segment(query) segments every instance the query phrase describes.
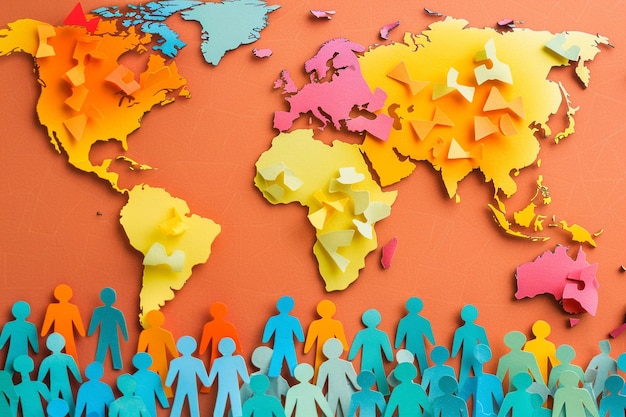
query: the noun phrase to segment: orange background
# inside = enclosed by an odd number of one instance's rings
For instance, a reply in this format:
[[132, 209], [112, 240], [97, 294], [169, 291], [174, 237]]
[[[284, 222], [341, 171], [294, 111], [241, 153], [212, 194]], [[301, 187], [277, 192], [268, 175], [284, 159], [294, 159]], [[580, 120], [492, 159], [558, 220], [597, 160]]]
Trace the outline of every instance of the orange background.
[[[229, 307], [228, 319], [236, 325], [248, 354], [259, 344], [266, 319], [275, 312], [274, 303], [282, 294], [295, 297], [295, 312], [305, 329], [316, 318], [315, 305], [325, 297], [335, 302], [350, 341], [361, 327], [360, 314], [370, 307], [382, 311], [382, 327], [393, 339], [398, 319], [405, 314], [404, 301], [412, 295], [424, 299], [424, 315], [431, 320], [437, 342], [450, 347], [453, 332], [461, 323], [458, 313], [466, 302], [479, 308], [478, 323], [485, 326], [496, 358], [506, 352], [501, 339], [511, 329], [529, 334], [532, 322], [542, 318], [552, 325], [551, 341], [576, 347], [577, 363], [585, 368], [590, 357], [598, 352], [597, 342], [624, 321], [626, 276], [619, 267], [626, 264], [624, 241], [626, 230], [625, 164], [626, 64], [626, 14], [624, 1], [430, 1], [286, 1], [272, 14], [259, 42], [228, 53], [216, 68], [204, 63], [200, 54], [199, 25], [171, 18], [187, 45], [176, 61], [193, 97], [152, 111], [144, 117], [142, 128], [129, 137], [128, 157], [158, 169], [146, 172], [131, 171], [119, 163], [123, 186], [144, 182], [185, 200], [193, 213], [210, 218], [223, 226], [207, 263], [198, 267], [184, 289], [163, 308], [167, 327], [177, 336], [192, 335], [199, 339], [211, 302], [224, 301]], [[427, 164], [420, 164], [412, 176], [391, 188], [400, 191], [390, 217], [376, 225], [380, 246], [397, 235], [399, 247], [390, 270], [380, 268], [380, 250], [369, 255], [359, 280], [343, 292], [325, 293], [312, 250], [314, 234], [302, 206], [271, 206], [253, 185], [254, 163], [277, 133], [272, 128], [273, 111], [287, 108], [282, 96], [271, 88], [282, 69], [288, 69], [299, 87], [307, 80], [302, 66], [326, 40], [342, 36], [366, 46], [382, 42], [377, 33], [381, 26], [399, 19], [401, 24], [389, 37], [400, 42], [405, 31], [419, 32], [438, 19], [424, 13], [424, 6], [450, 16], [467, 19], [473, 27], [494, 26], [499, 19], [510, 18], [523, 21], [522, 27], [553, 32], [575, 30], [608, 36], [616, 48], [604, 48], [591, 64], [591, 86], [585, 91], [574, 78], [573, 69], [555, 71], [555, 78], [567, 85], [576, 113], [576, 134], [555, 146], [552, 140], [542, 140], [542, 167], [525, 169], [519, 177], [518, 210], [534, 194], [537, 175], [542, 173], [554, 201], [543, 214], [554, 214], [595, 231], [603, 229], [596, 249], [584, 247], [589, 263], [599, 263], [600, 300], [597, 316], [582, 315], [580, 325], [569, 329], [568, 316], [550, 296], [515, 301], [515, 267], [568, 240], [554, 228], [547, 231], [553, 238], [543, 243], [508, 238], [496, 227], [487, 206], [493, 190], [477, 172], [460, 183], [461, 203], [448, 200], [439, 177]], [[15, 54], [0, 59], [0, 119], [2, 126], [0, 232], [0, 313], [3, 320], [11, 320], [10, 307], [17, 300], [27, 300], [33, 309], [31, 320], [40, 326], [54, 287], [61, 282], [71, 285], [86, 327], [103, 287], [110, 286], [118, 292], [118, 306], [126, 313], [132, 339], [122, 346], [127, 372], [140, 328], [137, 319], [143, 257], [130, 246], [119, 223], [119, 211], [127, 200], [98, 178], [75, 170], [52, 147], [34, 112], [39, 86], [33, 77], [31, 57]], [[74, 0], [0, 2], [0, 25], [27, 17], [60, 25], [75, 4]], [[95, 355], [95, 337], [78, 340], [82, 369]], [[118, 144], [110, 143], [95, 149], [94, 157], [122, 154]], [[316, 20], [310, 17], [309, 8], [337, 10], [332, 20]], [[251, 55], [252, 48], [271, 48], [274, 56], [261, 60]], [[626, 350], [625, 335], [612, 340], [614, 357]], [[349, 138], [330, 129], [316, 133], [320, 139]], [[113, 4], [100, 0], [82, 2], [85, 10]], [[118, 373], [110, 372], [106, 375], [111, 382]], [[572, 255], [579, 245], [570, 244]], [[554, 118], [557, 128], [563, 117]], [[312, 354], [301, 358], [312, 362]], [[496, 359], [487, 366], [495, 369]]]

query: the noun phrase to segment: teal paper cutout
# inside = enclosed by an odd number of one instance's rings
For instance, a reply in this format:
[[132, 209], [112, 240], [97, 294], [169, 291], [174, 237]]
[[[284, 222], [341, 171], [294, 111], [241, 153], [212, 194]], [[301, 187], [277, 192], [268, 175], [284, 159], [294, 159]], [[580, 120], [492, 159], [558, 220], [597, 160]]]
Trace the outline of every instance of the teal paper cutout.
[[394, 372], [395, 377], [400, 381], [399, 385], [395, 387], [391, 394], [383, 416], [386, 417], [392, 417], [396, 411], [399, 417], [408, 416], [412, 417], [433, 416], [433, 409], [430, 400], [420, 385], [413, 381], [417, 374], [417, 368], [411, 363], [400, 363]]
[[407, 300], [405, 306], [408, 313], [399, 321], [394, 346], [397, 350], [404, 341], [406, 349], [413, 353], [417, 360], [419, 374], [423, 375], [424, 370], [429, 367], [426, 354], [425, 340], [429, 341], [431, 345], [435, 345], [435, 340], [430, 321], [419, 314], [423, 308], [423, 303], [421, 299], [417, 297], [412, 297]]
[[329, 417], [333, 417], [331, 409], [320, 388], [310, 383], [315, 371], [312, 366], [306, 363], [302, 363], [297, 365], [294, 371], [294, 375], [298, 383], [290, 388], [287, 393], [285, 403], [285, 415], [288, 417], [318, 417], [317, 406], [321, 410], [324, 416]]
[[12, 381], [11, 374], [5, 370], [0, 370], [0, 415], [14, 417], [17, 415], [18, 399], [13, 382]]
[[619, 375], [614, 374], [609, 376], [606, 380], [605, 385], [605, 390], [609, 395], [605, 394], [601, 400], [600, 399], [599, 412], [600, 416], [617, 417], [621, 417], [625, 415], [626, 411], [626, 396], [621, 393], [624, 386], [624, 379]]
[[385, 412], [386, 404], [384, 397], [380, 392], [372, 390], [372, 387], [376, 381], [376, 376], [370, 371], [361, 371], [357, 377], [357, 382], [361, 389], [361, 391], [354, 392], [351, 398], [350, 405], [347, 417], [355, 417], [357, 412], [359, 413], [359, 417], [377, 417], [377, 409], [381, 416]]
[[317, 385], [321, 390], [327, 384], [326, 397], [333, 416], [337, 414], [337, 410], [340, 409], [342, 417], [348, 414], [351, 396], [359, 387], [357, 381], [357, 375], [351, 362], [340, 358], [344, 348], [342, 343], [339, 339], [331, 338], [324, 343], [323, 349], [323, 353], [328, 359], [321, 364], [318, 376]]
[[34, 353], [38, 353], [38, 346], [37, 331], [34, 324], [26, 320], [30, 314], [30, 305], [24, 301], [18, 301], [13, 304], [11, 312], [15, 319], [9, 322], [4, 325], [0, 334], [0, 350], [8, 343], [8, 348], [4, 370], [8, 372], [12, 377], [13, 374], [13, 363], [16, 358], [22, 355], [28, 355], [29, 346]]
[[559, 377], [559, 386], [554, 395], [554, 399], [552, 417], [559, 417], [563, 415], [565, 417], [586, 417], [587, 414], [593, 417], [600, 417], [595, 403], [589, 392], [583, 388], [578, 388], [577, 384], [581, 381], [579, 377], [573, 370], [564, 370]]
[[371, 370], [376, 377], [378, 390], [382, 394], [386, 396], [390, 393], [383, 364], [383, 356], [389, 361], [393, 361], [393, 354], [390, 342], [386, 333], [376, 328], [381, 323], [381, 314], [375, 309], [368, 309], [362, 315], [362, 321], [366, 328], [358, 331], [351, 346], [348, 356], [349, 361], [353, 360], [361, 350], [361, 364], [360, 371]]
[[46, 402], [50, 400], [50, 392], [44, 383], [30, 379], [30, 374], [34, 369], [34, 363], [32, 359], [24, 354], [15, 359], [14, 363], [14, 370], [21, 375], [22, 381], [14, 387], [17, 395], [19, 405], [21, 405], [22, 415], [30, 417], [44, 417], [44, 408], [42, 403], [42, 399]]
[[75, 417], [82, 417], [84, 411], [87, 417], [106, 417], [106, 411], [111, 403], [114, 399], [113, 393], [110, 386], [100, 380], [104, 373], [103, 365], [99, 362], [91, 362], [85, 370], [85, 374], [87, 381], [81, 385], [78, 391], [77, 396], [75, 413]]
[[158, 373], [149, 369], [152, 364], [152, 358], [150, 354], [145, 352], [140, 352], [133, 355], [132, 363], [137, 370], [132, 376], [136, 382], [135, 395], [142, 399], [151, 417], [157, 417], [157, 413], [156, 400], [158, 400], [162, 408], [166, 409], [169, 408], [169, 403], [163, 388], [161, 379]]
[[267, 394], [267, 391], [270, 386], [270, 380], [265, 374], [257, 374], [250, 377], [249, 386], [253, 394], [243, 405], [242, 412], [243, 417], [286, 417], [285, 412], [280, 401], [274, 396]]
[[475, 321], [478, 316], [478, 311], [475, 306], [468, 304], [463, 307], [461, 313], [461, 318], [465, 323], [455, 331], [451, 353], [454, 359], [460, 351], [461, 355], [461, 359], [459, 371], [459, 386], [463, 386], [465, 379], [469, 376], [472, 369], [474, 370], [474, 375], [476, 375], [476, 366], [473, 355], [474, 347], [480, 344], [489, 346], [485, 329], [481, 326], [477, 325]]
[[122, 374], [117, 379], [117, 386], [122, 395], [121, 397], [113, 401], [110, 405], [109, 413], [108, 417], [151, 417], [141, 397], [134, 395], [137, 383], [131, 375], [127, 374]]
[[396, 351], [395, 358], [396, 365], [393, 370], [388, 373], [387, 378], [387, 382], [390, 387], [396, 387], [401, 382], [397, 380], [394, 375], [395, 368], [398, 364], [403, 363], [414, 363], [415, 357], [413, 353], [406, 349], [400, 349]]
[[455, 378], [448, 375], [444, 375], [439, 380], [438, 384], [442, 394], [433, 399], [433, 417], [468, 417], [468, 411], [466, 402], [460, 397], [456, 395], [458, 384]]
[[450, 376], [456, 380], [455, 369], [444, 363], [449, 359], [449, 350], [444, 346], [439, 345], [434, 347], [431, 353], [431, 359], [434, 364], [433, 366], [424, 370], [422, 380], [422, 386], [425, 391], [428, 391], [429, 398], [432, 400], [437, 397], [444, 394], [439, 385], [440, 379], [445, 376]]
[[524, 373], [529, 373], [539, 384], [545, 384], [542, 375], [540, 371], [535, 357], [532, 353], [524, 351], [523, 348], [527, 340], [525, 335], [518, 331], [511, 331], [506, 334], [504, 338], [504, 343], [511, 351], [500, 357], [496, 374], [503, 383], [508, 373], [508, 390], [510, 391], [513, 387], [513, 380], [517, 374]]
[[122, 369], [123, 365], [120, 350], [119, 335], [120, 331], [125, 341], [128, 341], [128, 336], [125, 319], [121, 311], [113, 306], [117, 297], [114, 289], [108, 287], [101, 290], [100, 298], [104, 305], [96, 308], [93, 313], [87, 334], [89, 337], [100, 327], [95, 360], [103, 364], [107, 353], [110, 349], [113, 369]]
[[283, 361], [286, 361], [289, 369], [290, 375], [294, 376], [294, 370], [297, 365], [297, 360], [294, 341], [294, 337], [298, 342], [304, 342], [305, 339], [303, 330], [299, 321], [296, 317], [289, 315], [294, 306], [294, 300], [289, 296], [283, 296], [277, 301], [276, 306], [279, 314], [269, 318], [265, 327], [262, 338], [262, 343], [267, 343], [273, 336], [274, 340], [273, 352], [268, 372], [269, 378], [279, 376], [282, 366]]
[[[259, 346], [252, 352], [251, 359], [252, 365], [259, 369], [258, 371], [251, 374], [251, 377], [257, 375], [263, 375], [267, 376], [269, 370], [269, 366], [273, 352], [273, 350], [267, 346]], [[274, 397], [282, 402], [289, 388], [287, 380], [280, 375], [269, 379], [269, 386], [265, 393]], [[253, 394], [249, 383], [243, 383], [240, 390], [241, 399], [244, 404]]]
[[533, 394], [527, 391], [533, 382], [533, 379], [531, 375], [526, 373], [518, 373], [513, 378], [511, 383], [515, 390], [510, 390], [505, 397], [500, 408], [497, 417], [506, 417], [510, 414], [511, 417], [532, 417], [535, 411], [535, 407], [533, 406], [532, 397]]
[[236, 344], [232, 338], [226, 337], [219, 341], [218, 349], [222, 356], [214, 360], [208, 377], [209, 381], [208, 385], [212, 385], [216, 377], [218, 382], [216, 402], [214, 408], [214, 417], [219, 417], [223, 416], [226, 406], [227, 399], [229, 400], [233, 417], [242, 417], [242, 408], [239, 390], [239, 377], [245, 382], [249, 382], [249, 377], [245, 362], [241, 355], [233, 355], [236, 348]]
[[560, 363], [551, 370], [548, 384], [548, 388], [553, 392], [557, 389], [562, 372], [567, 371], [565, 370], [572, 371], [576, 375], [580, 383], [584, 383], [584, 374], [582, 368], [577, 365], [571, 363], [576, 356], [574, 349], [568, 345], [560, 345], [556, 350], [556, 358]]
[[64, 400], [60, 398], [54, 398], [47, 404], [46, 410], [48, 417], [63, 417], [67, 416], [70, 411], [70, 407], [68, 403]]
[[475, 376], [467, 378], [459, 392], [459, 396], [467, 401], [473, 396], [472, 417], [488, 417], [497, 414], [504, 397], [501, 381], [496, 375], [483, 373], [483, 364], [492, 359], [491, 349], [486, 345], [479, 344], [474, 347], [473, 355], [475, 367], [474, 370]]
[[600, 353], [594, 356], [589, 363], [585, 371], [585, 382], [589, 381], [591, 383], [593, 395], [596, 399], [604, 392], [605, 382], [610, 375], [617, 374], [617, 361], [610, 356], [611, 346], [609, 340], [605, 340], [599, 341]]

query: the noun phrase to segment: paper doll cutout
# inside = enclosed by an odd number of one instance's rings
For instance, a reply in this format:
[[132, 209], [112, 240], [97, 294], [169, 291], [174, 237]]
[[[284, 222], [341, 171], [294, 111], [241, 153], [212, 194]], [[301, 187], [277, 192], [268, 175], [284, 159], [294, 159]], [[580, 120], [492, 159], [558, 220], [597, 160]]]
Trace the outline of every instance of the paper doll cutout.
[[67, 284], [60, 284], [55, 287], [53, 294], [55, 298], [58, 302], [49, 304], [46, 311], [41, 331], [42, 338], [47, 335], [53, 325], [53, 332], [61, 334], [65, 340], [65, 353], [72, 355], [77, 364], [79, 364], [75, 343], [74, 330], [81, 336], [85, 336], [85, 332], [82, 320], [77, 306], [69, 302], [73, 294], [72, 290]]
[[117, 386], [122, 395], [121, 397], [115, 400], [110, 404], [109, 417], [151, 417], [142, 398], [133, 394], [138, 384], [130, 374], [122, 374], [117, 379]]
[[43, 359], [40, 366], [37, 379], [42, 382], [49, 374], [49, 387], [51, 398], [61, 398], [67, 402], [69, 409], [70, 415], [74, 415], [75, 408], [69, 374], [71, 374], [77, 382], [81, 383], [82, 379], [77, 364], [72, 356], [61, 352], [65, 345], [65, 341], [62, 335], [55, 333], [51, 333], [46, 340], [46, 346], [51, 351], [51, 355]]
[[32, 323], [25, 320], [30, 316], [30, 305], [24, 301], [18, 301], [13, 304], [11, 312], [15, 320], [9, 322], [4, 325], [0, 334], [0, 350], [8, 343], [8, 347], [4, 369], [7, 372], [12, 376], [13, 374], [13, 363], [16, 358], [22, 355], [28, 355], [30, 347], [34, 353], [38, 353], [38, 343], [36, 326]]
[[285, 417], [285, 412], [281, 403], [275, 396], [267, 394], [267, 391], [270, 386], [270, 379], [264, 374], [251, 375], [249, 385], [253, 393], [253, 394], [243, 405], [242, 412], [243, 417]]
[[125, 341], [128, 341], [128, 336], [125, 319], [121, 310], [113, 307], [117, 297], [114, 289], [106, 287], [100, 293], [100, 298], [104, 305], [96, 308], [93, 313], [87, 334], [89, 337], [100, 327], [96, 353], [96, 361], [104, 363], [107, 351], [111, 351], [111, 356], [113, 369], [122, 369], [123, 365], [121, 356], [119, 338], [118, 334], [121, 333]]
[[158, 373], [150, 369], [153, 363], [152, 359], [150, 354], [145, 352], [138, 352], [133, 357], [132, 364], [138, 370], [132, 375], [136, 382], [136, 386], [134, 394], [142, 399], [150, 416], [157, 417], [157, 413], [156, 400], [158, 400], [162, 408], [166, 409], [170, 406], [166, 394], [164, 390], [162, 381]]
[[484, 328], [478, 325], [474, 322], [478, 316], [478, 309], [469, 303], [462, 308], [461, 315], [464, 324], [455, 331], [453, 341], [451, 354], [454, 359], [460, 351], [461, 357], [459, 372], [459, 386], [463, 387], [466, 378], [469, 376], [472, 369], [474, 370], [474, 375], [476, 375], [476, 366], [473, 353], [474, 347], [480, 344], [489, 346], [487, 336]]
[[444, 346], [438, 345], [433, 348], [431, 352], [431, 359], [434, 364], [433, 366], [424, 370], [422, 377], [422, 386], [425, 391], [428, 391], [429, 398], [433, 400], [437, 397], [444, 394], [439, 385], [439, 380], [445, 376], [450, 376], [456, 380], [455, 369], [445, 363], [449, 358], [449, 350]]
[[554, 393], [558, 386], [561, 373], [567, 370], [574, 372], [581, 384], [584, 384], [584, 374], [582, 368], [571, 363], [575, 357], [576, 353], [572, 347], [568, 345], [560, 345], [556, 350], [556, 358], [560, 363], [551, 370], [548, 384], [548, 388]]
[[617, 374], [617, 361], [610, 356], [611, 346], [609, 340], [605, 340], [599, 341], [600, 353], [594, 356], [589, 363], [585, 372], [585, 381], [590, 381], [592, 386], [593, 395], [596, 400], [604, 392], [605, 382], [610, 375]]
[[346, 417], [348, 414], [351, 396], [359, 387], [357, 381], [357, 375], [351, 362], [340, 358], [344, 348], [343, 342], [335, 338], [329, 338], [324, 344], [323, 349], [323, 353], [328, 359], [321, 364], [319, 371], [317, 385], [321, 390], [327, 384], [326, 397], [333, 416], [338, 415], [338, 409], [341, 417]]
[[607, 377], [605, 382], [604, 389], [609, 395], [604, 395], [599, 404], [599, 415], [605, 417], [620, 417], [624, 415], [626, 411], [626, 396], [621, 393], [624, 386], [624, 380], [620, 375], [614, 374]]
[[587, 413], [593, 417], [599, 417], [597, 407], [590, 394], [586, 389], [577, 387], [579, 376], [574, 372], [570, 370], [566, 370], [560, 373], [559, 382], [559, 386], [554, 395], [554, 399], [552, 417], [561, 417], [561, 413], [567, 417], [585, 417]]
[[[252, 365], [259, 369], [258, 371], [251, 374], [250, 376], [259, 375], [263, 375], [267, 376], [269, 370], [269, 366], [273, 352], [272, 349], [267, 346], [258, 346], [253, 352], [251, 358]], [[268, 377], [270, 383], [265, 393], [278, 399], [282, 403], [289, 388], [287, 380], [279, 375], [279, 376], [270, 378]], [[250, 383], [243, 383], [240, 390], [240, 394], [242, 403], [245, 404], [246, 400], [252, 397], [253, 393], [249, 384]]]
[[209, 379], [203, 361], [191, 355], [196, 350], [197, 344], [196, 340], [191, 336], [183, 336], [178, 341], [176, 345], [178, 350], [181, 355], [171, 361], [166, 380], [166, 386], [171, 387], [177, 378], [177, 385], [173, 404], [171, 410], [170, 417], [180, 417], [181, 411], [186, 399], [188, 403], [191, 417], [200, 417], [199, 411], [197, 379], [199, 379], [204, 386], [209, 386]]
[[273, 354], [270, 363], [268, 373], [269, 378], [279, 376], [282, 367], [283, 361], [286, 361], [289, 369], [290, 375], [294, 376], [294, 372], [297, 362], [294, 339], [300, 342], [305, 342], [304, 333], [299, 321], [296, 317], [289, 315], [294, 306], [294, 300], [289, 296], [283, 296], [276, 302], [276, 308], [280, 314], [270, 317], [265, 327], [262, 338], [262, 343], [267, 343], [274, 336], [274, 341]]
[[398, 364], [403, 363], [414, 363], [415, 358], [413, 353], [406, 349], [400, 349], [396, 352], [395, 357], [396, 365], [392, 371], [387, 374], [387, 381], [388, 385], [392, 388], [396, 386], [400, 383], [394, 375], [394, 371]]
[[165, 381], [168, 371], [169, 357], [174, 358], [178, 357], [178, 352], [176, 348], [175, 341], [172, 333], [162, 327], [165, 320], [164, 314], [158, 310], [150, 310], [144, 317], [144, 326], [147, 326], [139, 335], [137, 352], [146, 352], [150, 355], [152, 364], [149, 369], [157, 373], [161, 379], [162, 385], [167, 398], [171, 398], [173, 393], [170, 387], [165, 386]]
[[12, 379], [11, 374], [6, 370], [0, 370], [0, 415], [14, 417], [17, 415], [18, 399]]
[[383, 395], [379, 392], [371, 389], [376, 381], [376, 376], [370, 371], [361, 371], [357, 377], [357, 382], [361, 389], [361, 391], [354, 392], [351, 398], [350, 405], [347, 417], [355, 417], [358, 410], [359, 417], [377, 417], [377, 409], [381, 416], [384, 412], [386, 407], [386, 403]]
[[428, 397], [420, 385], [413, 381], [417, 375], [417, 368], [411, 363], [400, 363], [394, 372], [395, 377], [401, 382], [391, 393], [387, 406], [383, 415], [385, 417], [392, 417], [396, 411], [399, 416], [412, 416], [417, 417], [433, 415], [433, 409]]
[[249, 377], [244, 358], [240, 355], [232, 355], [235, 351], [236, 347], [235, 341], [229, 337], [225, 337], [219, 341], [218, 350], [222, 356], [214, 360], [209, 375], [209, 385], [212, 385], [216, 377], [218, 381], [217, 395], [213, 416], [216, 417], [223, 417], [227, 399], [229, 400], [233, 417], [242, 417], [242, 408], [239, 390], [239, 378], [245, 382], [249, 382]]
[[381, 323], [381, 314], [375, 309], [368, 309], [362, 315], [362, 321], [366, 328], [358, 331], [351, 346], [348, 356], [349, 361], [353, 360], [359, 351], [361, 351], [361, 366], [360, 371], [370, 370], [376, 375], [378, 391], [385, 396], [389, 395], [390, 391], [386, 379], [383, 363], [383, 354], [388, 361], [393, 360], [393, 354], [390, 342], [386, 333], [376, 328]]
[[15, 359], [14, 364], [14, 370], [21, 375], [22, 381], [14, 387], [17, 395], [18, 403], [21, 407], [22, 415], [30, 417], [44, 417], [44, 409], [42, 403], [42, 398], [46, 402], [50, 400], [50, 392], [44, 383], [30, 379], [30, 374], [34, 369], [34, 363], [32, 359], [24, 354]]
[[314, 344], [316, 346], [314, 368], [315, 371], [314, 380], [316, 380], [320, 366], [325, 359], [323, 351], [323, 347], [326, 341], [332, 338], [338, 339], [343, 346], [343, 350], [348, 351], [349, 348], [342, 323], [338, 320], [332, 318], [336, 311], [336, 306], [331, 300], [322, 300], [317, 305], [317, 312], [321, 319], [315, 320], [309, 325], [306, 336], [304, 350], [305, 355], [311, 350]]
[[508, 391], [511, 391], [513, 387], [513, 380], [518, 373], [529, 373], [539, 384], [545, 384], [540, 371], [535, 357], [532, 353], [522, 350], [527, 340], [525, 335], [518, 331], [511, 331], [505, 335], [504, 340], [505, 344], [511, 351], [499, 358], [496, 375], [503, 383], [508, 373]]
[[64, 400], [60, 398], [54, 398], [47, 404], [46, 410], [48, 417], [66, 417], [70, 410], [68, 403]]
[[107, 417], [106, 411], [111, 403], [114, 399], [113, 393], [110, 386], [100, 380], [104, 373], [104, 369], [101, 363], [96, 361], [89, 364], [85, 370], [85, 374], [87, 381], [81, 385], [78, 391], [77, 396], [75, 413], [75, 417], [82, 417], [84, 412], [86, 417]]
[[399, 321], [395, 341], [395, 349], [399, 348], [405, 341], [405, 347], [414, 354], [417, 360], [419, 374], [422, 375], [424, 371], [428, 366], [426, 354], [425, 340], [429, 341], [431, 345], [435, 345], [435, 341], [430, 321], [419, 314], [423, 308], [423, 303], [421, 299], [417, 297], [411, 297], [405, 303], [407, 314]]
[[509, 415], [517, 417], [532, 417], [535, 410], [532, 401], [532, 393], [527, 391], [533, 382], [533, 377], [527, 373], [521, 372], [514, 375], [511, 382], [511, 388], [515, 388], [515, 390], [510, 389], [503, 401], [497, 417], [505, 417]]
[[456, 395], [458, 384], [455, 378], [448, 375], [443, 375], [438, 384], [442, 394], [433, 399], [432, 403], [433, 407], [433, 417], [468, 417], [468, 411], [466, 402], [461, 398]]
[[534, 354], [535, 357], [544, 381], [548, 381], [549, 370], [551, 369], [559, 363], [556, 355], [556, 348], [554, 344], [547, 340], [551, 330], [550, 324], [542, 320], [536, 320], [532, 326], [532, 332], [535, 338], [528, 341], [526, 343], [523, 350]]
[[537, 393], [531, 393], [531, 404], [533, 407], [533, 412], [532, 417], [552, 417], [552, 413], [551, 409], [543, 407], [543, 405], [546, 399], [541, 394]]
[[488, 417], [497, 414], [504, 397], [501, 381], [496, 375], [483, 373], [483, 364], [490, 360], [492, 357], [491, 349], [487, 345], [479, 344], [474, 347], [473, 355], [475, 368], [474, 367], [475, 376], [467, 378], [464, 384], [459, 391], [459, 395], [467, 401], [473, 396], [472, 417]]
[[294, 375], [298, 383], [290, 388], [287, 393], [285, 403], [285, 415], [288, 417], [318, 417], [317, 406], [321, 410], [323, 415], [327, 417], [332, 417], [333, 415], [328, 403], [323, 394], [320, 388], [310, 383], [315, 371], [312, 366], [306, 363], [300, 363], [294, 370]]

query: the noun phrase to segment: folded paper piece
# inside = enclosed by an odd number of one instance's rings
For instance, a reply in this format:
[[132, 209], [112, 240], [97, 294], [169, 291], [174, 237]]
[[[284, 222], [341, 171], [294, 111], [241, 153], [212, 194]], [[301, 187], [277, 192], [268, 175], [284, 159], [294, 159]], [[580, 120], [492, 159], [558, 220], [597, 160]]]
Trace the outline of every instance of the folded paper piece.
[[185, 261], [185, 253], [180, 250], [173, 251], [171, 255], [168, 255], [164, 246], [160, 242], [155, 242], [144, 256], [143, 265], [155, 266], [166, 265], [170, 267], [175, 272], [181, 272], [183, 269]]
[[381, 265], [386, 269], [391, 267], [392, 261], [398, 246], [398, 238], [394, 237], [385, 245], [382, 248]]

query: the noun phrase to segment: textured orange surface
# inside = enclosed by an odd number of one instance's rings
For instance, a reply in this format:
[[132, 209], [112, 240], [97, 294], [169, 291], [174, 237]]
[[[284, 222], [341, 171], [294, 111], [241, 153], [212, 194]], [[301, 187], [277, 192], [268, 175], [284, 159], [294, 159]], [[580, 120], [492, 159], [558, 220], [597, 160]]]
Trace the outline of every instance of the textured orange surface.
[[[143, 118], [142, 127], [128, 138], [128, 157], [156, 168], [150, 171], [128, 170], [126, 163], [119, 166], [121, 188], [144, 182], [185, 200], [193, 213], [213, 219], [223, 227], [207, 263], [196, 268], [186, 287], [164, 309], [165, 325], [175, 336], [192, 335], [199, 339], [211, 302], [222, 301], [229, 307], [228, 320], [237, 326], [243, 349], [248, 355], [260, 342], [265, 320], [275, 312], [274, 303], [282, 295], [292, 295], [296, 303], [294, 311], [305, 328], [317, 317], [315, 307], [321, 299], [330, 298], [337, 306], [336, 319], [343, 321], [349, 342], [361, 327], [359, 314], [369, 307], [382, 311], [382, 328], [393, 335], [408, 296], [420, 296], [424, 302], [423, 314], [432, 321], [436, 341], [449, 347], [463, 304], [474, 303], [480, 312], [477, 322], [486, 327], [496, 358], [506, 352], [501, 338], [512, 329], [530, 335], [531, 323], [540, 318], [552, 324], [552, 342], [573, 344], [578, 354], [576, 362], [583, 366], [598, 351], [597, 342], [624, 321], [626, 276], [619, 267], [626, 262], [625, 236], [626, 130], [622, 119], [626, 111], [626, 19], [623, 2], [581, 0], [552, 2], [533, 1], [433, 1], [428, 4], [412, 1], [320, 1], [312, 3], [286, 2], [270, 15], [268, 28], [261, 32], [261, 41], [227, 54], [216, 68], [203, 62], [200, 52], [199, 28], [193, 23], [173, 20], [187, 46], [176, 59], [179, 72], [186, 79], [192, 97], [152, 111]], [[541, 168], [531, 167], [517, 176], [519, 208], [535, 193], [538, 173], [551, 190], [553, 213], [595, 231], [605, 229], [594, 248], [585, 248], [589, 262], [599, 262], [600, 301], [597, 317], [583, 316], [579, 326], [569, 329], [567, 316], [550, 296], [514, 301], [514, 268], [553, 247], [556, 241], [533, 242], [508, 238], [497, 228], [487, 205], [494, 191], [473, 173], [459, 184], [460, 204], [447, 197], [440, 178], [427, 164], [419, 164], [411, 177], [387, 189], [400, 191], [389, 218], [379, 223], [376, 230], [381, 246], [397, 235], [399, 244], [391, 269], [380, 268], [380, 250], [369, 255], [359, 280], [346, 291], [326, 293], [313, 254], [314, 232], [306, 217], [306, 209], [296, 205], [274, 207], [265, 201], [253, 183], [255, 162], [277, 133], [272, 127], [273, 111], [287, 109], [282, 96], [271, 88], [282, 69], [288, 69], [299, 87], [307, 81], [302, 66], [326, 40], [342, 36], [366, 46], [381, 42], [377, 31], [384, 25], [400, 19], [402, 24], [390, 33], [390, 40], [401, 40], [405, 31], [419, 32], [436, 19], [423, 11], [424, 6], [448, 15], [468, 20], [472, 27], [494, 26], [499, 19], [523, 20], [526, 28], [555, 32], [574, 30], [606, 35], [617, 48], [606, 48], [588, 65], [591, 71], [590, 87], [585, 91], [569, 71], [556, 70], [579, 110], [576, 114], [576, 133], [559, 144], [541, 141]], [[9, 321], [12, 302], [22, 299], [31, 303], [33, 321], [40, 325], [56, 284], [70, 284], [84, 321], [90, 318], [102, 287], [113, 287], [129, 323], [130, 341], [122, 347], [128, 365], [140, 331], [137, 316], [142, 267], [140, 254], [130, 246], [119, 223], [119, 212], [126, 199], [95, 176], [79, 172], [54, 150], [34, 111], [40, 88], [33, 76], [31, 58], [15, 54], [0, 59], [0, 120], [2, 128], [0, 229], [3, 237], [0, 252], [0, 318]], [[76, 3], [72, 0], [0, 2], [0, 25], [27, 17], [60, 25]], [[80, 337], [77, 341], [82, 367], [95, 355], [96, 339]], [[92, 150], [93, 160], [118, 152], [112, 141]], [[337, 10], [332, 20], [313, 20], [308, 8]], [[338, 137], [355, 142], [350, 136], [333, 132], [330, 127], [319, 135], [326, 143]], [[273, 56], [262, 61], [251, 54], [253, 48], [272, 48]], [[626, 351], [626, 335], [612, 340], [614, 355]], [[82, 2], [85, 10], [112, 4], [98, 0]], [[553, 126], [565, 126], [563, 114], [552, 119]], [[202, 408], [214, 394], [202, 396]], [[302, 358], [313, 362], [313, 351]]]

